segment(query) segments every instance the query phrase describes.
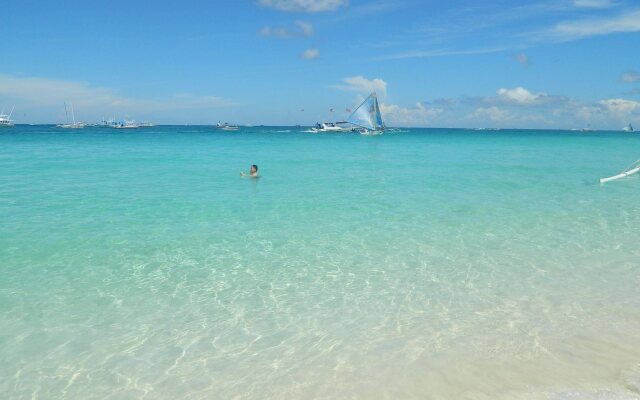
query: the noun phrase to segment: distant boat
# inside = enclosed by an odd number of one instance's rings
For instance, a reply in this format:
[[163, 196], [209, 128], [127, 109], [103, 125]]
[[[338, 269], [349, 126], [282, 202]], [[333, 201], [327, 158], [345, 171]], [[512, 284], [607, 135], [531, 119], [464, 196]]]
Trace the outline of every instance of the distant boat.
[[385, 127], [382, 118], [377, 98], [376, 92], [372, 92], [351, 114], [347, 119], [348, 122], [360, 128], [359, 132], [364, 135], [380, 135], [384, 133]]
[[61, 124], [56, 126], [59, 128], [70, 129], [81, 129], [85, 127], [85, 123], [77, 122], [75, 121], [75, 117], [73, 105], [71, 102], [70, 105], [72, 116], [72, 122], [71, 124], [69, 123], [67, 107], [65, 102], [65, 106], [66, 124]]
[[139, 127], [154, 127], [155, 125], [150, 122], [146, 121], [145, 122], [141, 122], [139, 125]]
[[340, 121], [336, 122], [328, 122], [318, 123], [313, 127], [311, 129], [312, 132], [317, 133], [336, 133], [353, 132], [354, 128], [350, 122], [344, 121]]
[[4, 113], [4, 108], [0, 113], [0, 127], [13, 127], [14, 125], [13, 121], [11, 120], [11, 116], [14, 110], [14, 106], [13, 106], [10, 113], [8, 115]]
[[385, 128], [380, 111], [376, 93], [372, 92], [349, 116], [346, 121], [317, 123], [311, 128], [311, 132], [316, 133], [335, 133], [358, 132], [364, 135], [379, 135], [383, 133]]
[[628, 124], [627, 126], [623, 128], [623, 131], [628, 132], [634, 132], [634, 129], [631, 124]]
[[581, 132], [588, 132], [592, 131], [590, 124], [588, 124], [587, 127], [581, 129]]
[[219, 129], [226, 131], [236, 131], [240, 128], [238, 126], [227, 123], [228, 122], [222, 123], [218, 122], [216, 126]]
[[141, 126], [134, 121], [132, 120], [125, 120], [124, 122], [118, 123], [114, 126], [114, 128], [119, 129], [136, 129], [140, 127]]
[[94, 125], [93, 126], [93, 127], [102, 128], [115, 128], [115, 127], [117, 124], [115, 120], [116, 119], [113, 119], [107, 120], [103, 118], [100, 122]]

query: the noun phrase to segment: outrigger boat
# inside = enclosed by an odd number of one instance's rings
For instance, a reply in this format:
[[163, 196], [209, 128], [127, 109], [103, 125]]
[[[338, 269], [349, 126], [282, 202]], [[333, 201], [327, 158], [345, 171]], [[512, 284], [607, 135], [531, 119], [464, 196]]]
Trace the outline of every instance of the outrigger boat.
[[347, 120], [350, 123], [358, 127], [358, 131], [363, 135], [380, 135], [384, 133], [386, 127], [383, 122], [377, 98], [376, 92], [372, 92], [350, 115]]
[[599, 180], [600, 184], [616, 180], [630, 176], [639, 172], [640, 172], [640, 160], [637, 160], [622, 172], [616, 175], [607, 178], [603, 178]]
[[364, 135], [379, 135], [383, 134], [386, 128], [383, 122], [377, 98], [376, 92], [372, 92], [349, 116], [346, 121], [317, 123], [310, 131], [316, 133], [326, 132], [331, 133], [339, 133], [358, 132]]

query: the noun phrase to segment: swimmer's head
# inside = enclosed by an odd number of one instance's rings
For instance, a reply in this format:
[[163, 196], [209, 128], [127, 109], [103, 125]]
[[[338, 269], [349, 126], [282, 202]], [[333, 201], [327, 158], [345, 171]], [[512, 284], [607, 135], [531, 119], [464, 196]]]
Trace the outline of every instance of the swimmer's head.
[[254, 164], [255, 165], [251, 165], [250, 171], [252, 172], [250, 173], [256, 173], [258, 170], [258, 166]]

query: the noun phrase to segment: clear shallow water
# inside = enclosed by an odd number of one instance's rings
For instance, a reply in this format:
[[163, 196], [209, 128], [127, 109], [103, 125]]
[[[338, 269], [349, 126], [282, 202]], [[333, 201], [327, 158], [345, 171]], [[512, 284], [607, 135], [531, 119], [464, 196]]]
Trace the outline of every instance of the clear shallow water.
[[[222, 133], [206, 127], [162, 127], [126, 132], [106, 130], [60, 131], [50, 127], [19, 127], [0, 131], [0, 367], [0, 392], [9, 398], [243, 398], [568, 399], [632, 399], [640, 397], [640, 178], [634, 177], [600, 186], [596, 179], [614, 174], [640, 157], [640, 134], [533, 131], [409, 130], [377, 137], [306, 134], [294, 128], [242, 128], [238, 133]], [[254, 162], [263, 176], [258, 182], [237, 177]]]

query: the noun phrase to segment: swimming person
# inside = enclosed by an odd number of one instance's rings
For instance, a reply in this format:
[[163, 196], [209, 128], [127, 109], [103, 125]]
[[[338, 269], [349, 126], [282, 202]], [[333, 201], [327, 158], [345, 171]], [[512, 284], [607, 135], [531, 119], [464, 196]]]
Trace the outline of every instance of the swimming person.
[[250, 169], [248, 174], [243, 173], [245, 172], [240, 172], [241, 177], [257, 178], [259, 177], [258, 170], [258, 166], [254, 164], [255, 165], [251, 165]]

